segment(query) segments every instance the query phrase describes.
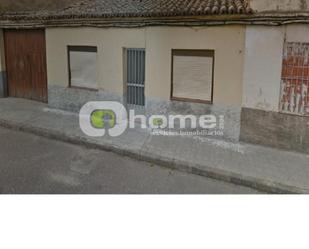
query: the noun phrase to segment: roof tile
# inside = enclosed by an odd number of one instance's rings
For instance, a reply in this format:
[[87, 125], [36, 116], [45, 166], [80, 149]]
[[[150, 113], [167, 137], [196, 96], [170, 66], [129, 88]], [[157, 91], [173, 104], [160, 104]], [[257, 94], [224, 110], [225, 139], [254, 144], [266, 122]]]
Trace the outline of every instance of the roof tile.
[[48, 19], [57, 18], [97, 18], [126, 17], [155, 17], [178, 16], [214, 15], [226, 15], [249, 14], [253, 13], [248, 0], [78, 0], [78, 1], [67, 7], [56, 11], [52, 10], [37, 11], [33, 12], [29, 11], [22, 13], [21, 12], [15, 13], [15, 17], [30, 18], [30, 19], [39, 17]]

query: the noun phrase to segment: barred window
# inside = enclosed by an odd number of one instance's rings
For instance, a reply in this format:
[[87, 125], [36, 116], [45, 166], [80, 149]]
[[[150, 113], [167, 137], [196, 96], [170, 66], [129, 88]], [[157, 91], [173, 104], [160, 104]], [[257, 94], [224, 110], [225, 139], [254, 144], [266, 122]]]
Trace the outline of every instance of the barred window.
[[144, 91], [145, 85], [145, 49], [129, 48], [125, 50], [126, 52], [125, 57], [126, 55], [126, 90], [127, 92], [126, 96], [128, 104], [141, 106], [145, 106], [145, 95]]

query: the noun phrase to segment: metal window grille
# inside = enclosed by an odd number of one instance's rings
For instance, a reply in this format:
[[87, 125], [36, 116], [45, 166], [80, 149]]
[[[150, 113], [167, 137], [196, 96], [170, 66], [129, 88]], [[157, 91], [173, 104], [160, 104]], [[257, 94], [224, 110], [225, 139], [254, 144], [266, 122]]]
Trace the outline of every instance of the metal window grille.
[[134, 105], [143, 106], [145, 105], [145, 96], [144, 92], [145, 86], [145, 50], [143, 49], [128, 49], [126, 50], [127, 64], [127, 103], [130, 104]]
[[309, 43], [286, 43], [285, 45], [283, 57], [282, 77], [281, 80], [281, 90], [280, 109], [282, 112], [286, 112], [295, 114], [308, 115], [309, 113]]

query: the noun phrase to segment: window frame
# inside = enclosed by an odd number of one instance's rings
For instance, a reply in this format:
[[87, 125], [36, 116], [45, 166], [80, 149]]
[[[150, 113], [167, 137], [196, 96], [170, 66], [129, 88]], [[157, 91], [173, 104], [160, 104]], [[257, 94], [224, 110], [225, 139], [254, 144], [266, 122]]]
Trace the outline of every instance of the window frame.
[[[284, 54], [287, 53], [287, 57], [289, 53], [287, 49], [292, 47], [290, 46], [295, 46], [295, 44], [297, 44], [301, 46], [308, 46], [309, 48], [309, 44], [308, 42], [286, 41], [284, 43], [284, 48], [282, 56], [281, 69], [280, 87], [280, 91], [279, 108], [278, 106], [279, 113], [287, 115], [303, 117], [309, 117], [309, 112], [306, 111], [309, 106], [309, 102], [304, 106], [305, 112], [303, 113], [299, 112], [295, 112], [288, 110], [284, 110], [283, 107], [284, 104], [282, 96], [285, 95], [286, 97], [286, 92], [284, 91], [283, 82], [286, 81], [292, 81], [297, 80], [301, 77], [302, 83], [303, 85], [304, 81], [308, 81], [309, 77], [309, 76], [305, 76], [303, 71], [301, 71], [301, 76], [299, 74], [298, 70], [305, 70], [306, 68], [304, 64], [300, 65], [299, 64], [295, 66], [292, 62], [292, 64], [286, 63], [287, 64], [283, 63], [291, 59], [287, 58], [286, 59]], [[290, 75], [286, 75], [289, 70], [292, 72], [292, 76]], [[294, 73], [295, 72], [295, 70], [297, 72], [295, 77]], [[305, 85], [309, 87], [309, 83]], [[297, 88], [297, 85], [292, 86]], [[299, 54], [297, 54], [297, 57], [299, 57]], [[289, 101], [288, 104], [292, 104]], [[288, 97], [290, 96], [289, 94]]]
[[98, 88], [84, 87], [76, 86], [72, 85], [72, 81], [71, 64], [70, 52], [89, 52], [98, 53], [98, 51], [97, 46], [93, 46], [75, 45], [68, 45], [67, 48], [68, 66], [68, 75], [69, 79], [68, 87], [71, 88], [88, 90], [93, 91], [98, 91]]
[[[178, 101], [195, 103], [212, 104], [213, 104], [214, 92], [214, 83], [215, 63], [215, 50], [201, 49], [172, 49], [171, 54], [171, 86], [170, 99], [173, 101]], [[213, 59], [212, 68], [212, 73], [211, 92], [211, 100], [196, 99], [183, 97], [175, 97], [173, 96], [174, 88], [174, 56], [192, 56], [209, 57]]]

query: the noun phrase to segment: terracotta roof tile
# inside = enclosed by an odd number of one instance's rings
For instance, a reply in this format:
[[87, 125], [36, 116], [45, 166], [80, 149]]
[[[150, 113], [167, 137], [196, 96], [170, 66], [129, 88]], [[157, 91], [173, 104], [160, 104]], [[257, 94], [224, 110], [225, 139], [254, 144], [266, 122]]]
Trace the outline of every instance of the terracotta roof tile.
[[71, 10], [73, 15], [75, 11], [90, 14], [106, 16], [165, 16], [188, 15], [199, 15], [222, 14], [249, 14], [253, 12], [249, 5], [248, 0], [86, 0], [68, 9], [67, 11]]
[[48, 19], [69, 18], [92, 18], [127, 17], [157, 17], [180, 16], [212, 15], [228, 15], [251, 14], [253, 12], [249, 4], [249, 0], [79, 0], [69, 6], [56, 11], [52, 10], [37, 11], [33, 12], [29, 11], [24, 12], [10, 13], [10, 15], [18, 19], [27, 18], [40, 18]]

